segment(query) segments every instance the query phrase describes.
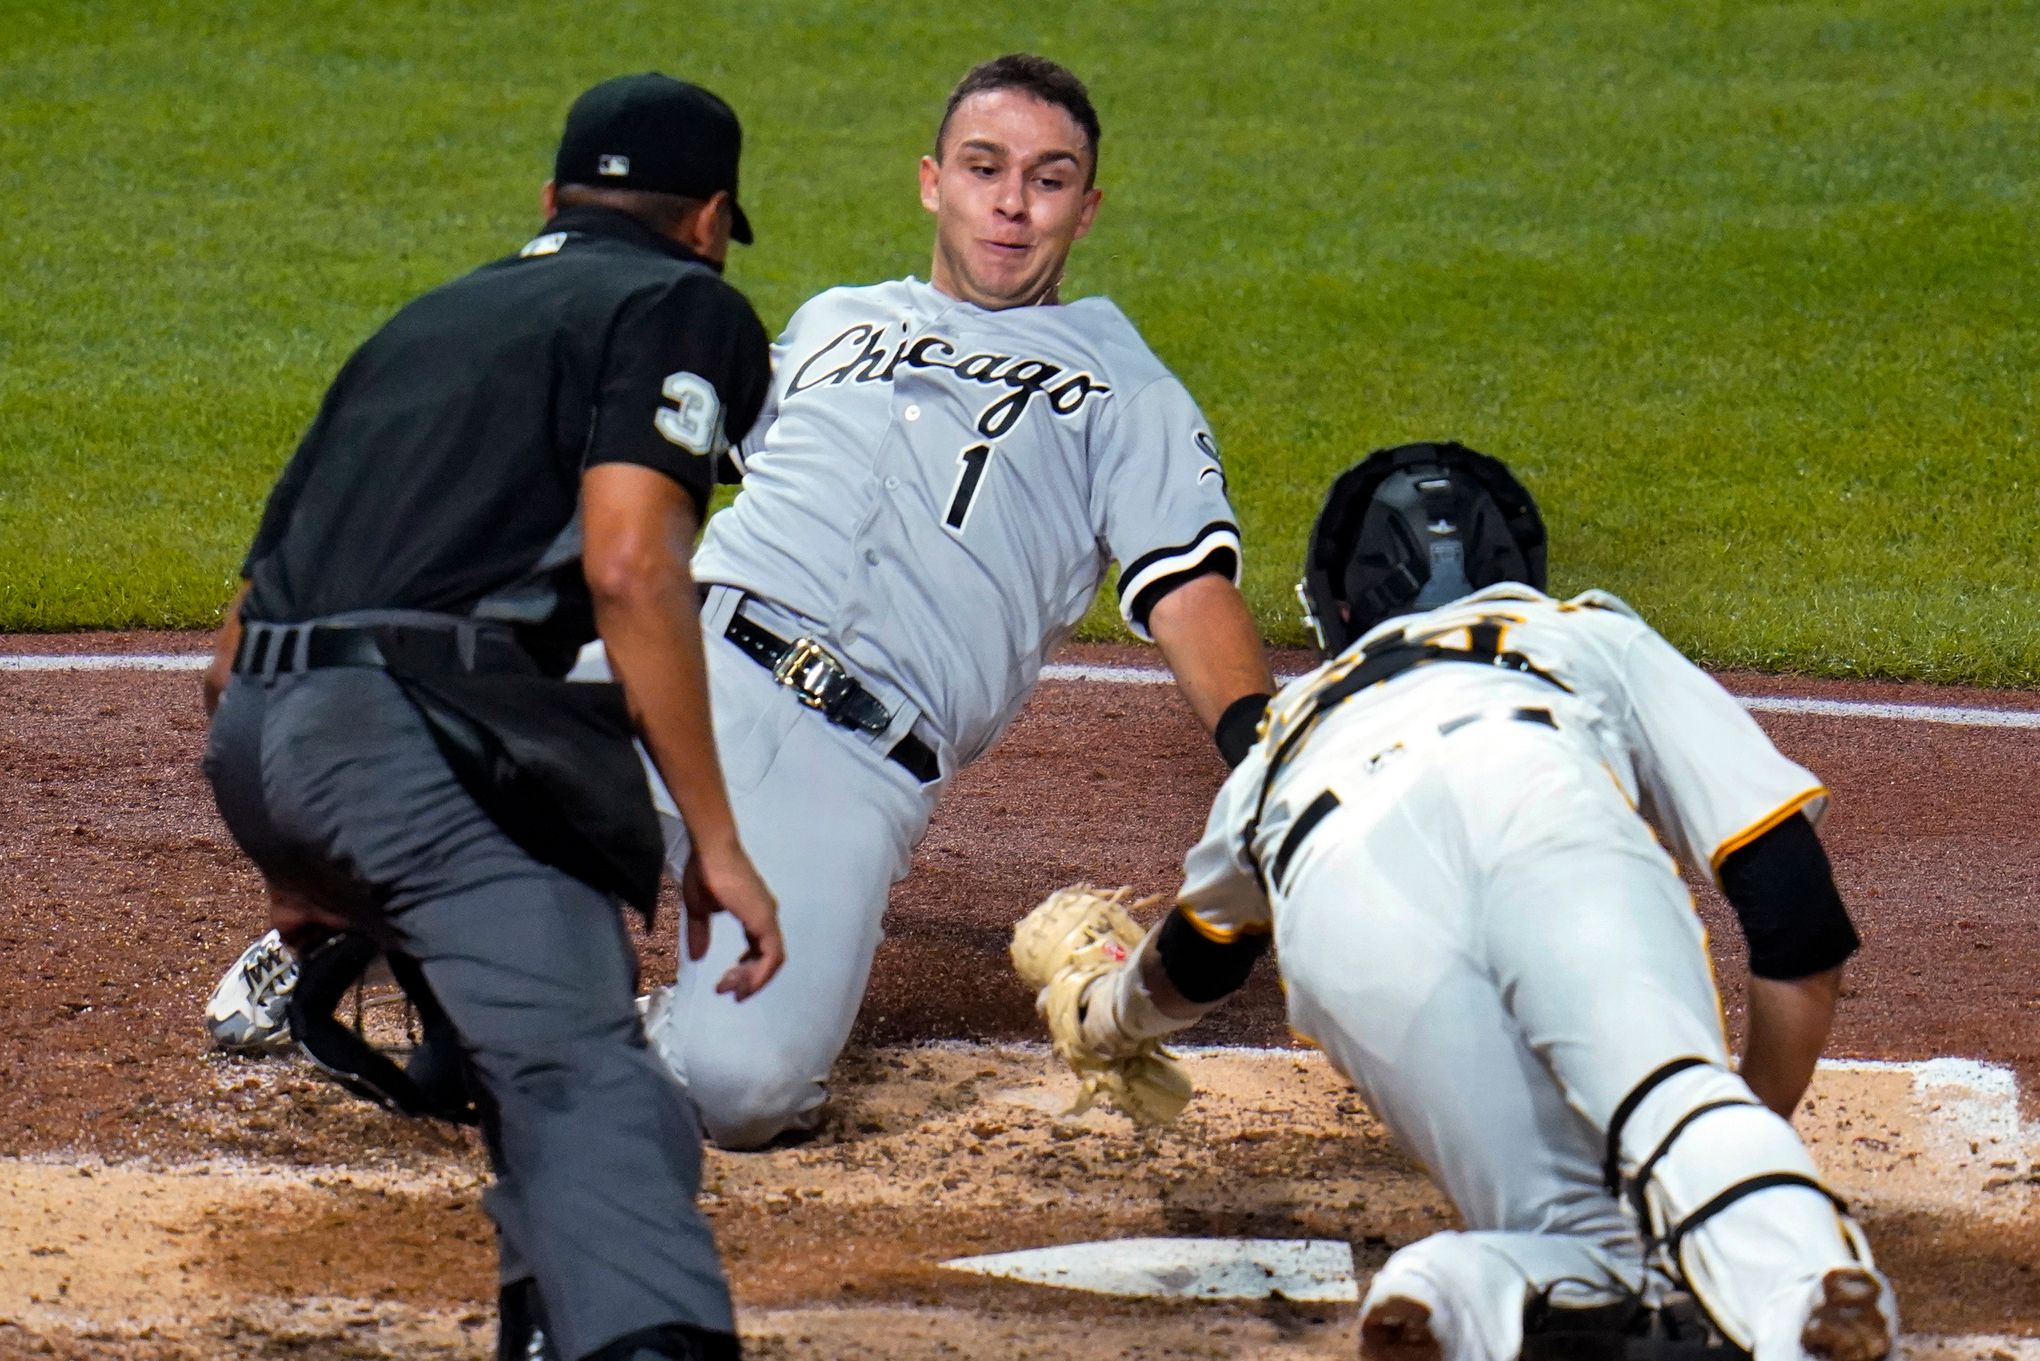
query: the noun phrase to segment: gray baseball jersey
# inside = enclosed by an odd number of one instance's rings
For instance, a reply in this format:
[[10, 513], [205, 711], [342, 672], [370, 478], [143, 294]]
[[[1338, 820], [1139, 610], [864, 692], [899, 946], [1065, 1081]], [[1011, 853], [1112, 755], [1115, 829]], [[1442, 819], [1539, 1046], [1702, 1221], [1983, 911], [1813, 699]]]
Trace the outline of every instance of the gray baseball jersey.
[[913, 703], [955, 767], [983, 752], [1017, 711], [1051, 652], [1083, 616], [1113, 558], [1122, 563], [1119, 608], [1133, 632], [1146, 638], [1147, 609], [1186, 575], [1216, 568], [1238, 579], [1239, 538], [1215, 444], [1195, 403], [1110, 300], [1092, 297], [1057, 306], [986, 311], [910, 279], [824, 292], [799, 309], [774, 347], [774, 376], [764, 415], [738, 452], [745, 488], [732, 507], [712, 519], [694, 564], [697, 579], [737, 586], [808, 617], [815, 634], [885, 701]]

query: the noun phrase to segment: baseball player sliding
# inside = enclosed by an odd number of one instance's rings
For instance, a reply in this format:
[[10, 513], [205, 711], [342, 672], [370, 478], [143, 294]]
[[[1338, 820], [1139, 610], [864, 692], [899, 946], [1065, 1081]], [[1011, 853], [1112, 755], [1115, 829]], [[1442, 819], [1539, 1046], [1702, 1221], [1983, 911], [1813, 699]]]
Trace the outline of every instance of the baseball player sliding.
[[[955, 87], [919, 176], [921, 201], [936, 223], [931, 277], [826, 291], [799, 309], [777, 342], [767, 407], [739, 452], [744, 490], [710, 525], [692, 568], [709, 589], [702, 609], [716, 736], [744, 844], [778, 899], [789, 961], [774, 987], [738, 1007], [712, 987], [745, 947], [740, 934], [717, 927], [705, 958], [652, 1000], [647, 1033], [689, 1089], [711, 1137], [725, 1148], [750, 1148], [818, 1121], [828, 1072], [846, 1040], [865, 988], [890, 887], [903, 876], [949, 776], [992, 746], [1118, 560], [1118, 607], [1131, 630], [1158, 643], [1192, 709], [1234, 759], [1245, 751], [1272, 684], [1252, 619], [1236, 591], [1241, 544], [1214, 442], [1195, 402], [1106, 298], [1059, 299], [1064, 263], [1096, 215], [1099, 120], [1080, 80], [1052, 61], [1016, 54], [978, 65]], [[274, 1032], [263, 1003], [284, 981], [283, 962], [257, 944], [222, 984], [212, 1013], [215, 1036], [247, 1043]], [[658, 790], [677, 867], [685, 863], [685, 831]]]
[[1196, 404], [1107, 299], [1057, 300], [1064, 262], [1096, 214], [1097, 117], [1079, 80], [1040, 57], [1010, 56], [977, 66], [955, 89], [920, 173], [921, 200], [936, 222], [931, 277], [826, 291], [800, 308], [776, 343], [767, 411], [743, 449], [743, 492], [710, 524], [694, 572], [713, 588], [704, 607], [716, 728], [746, 846], [779, 899], [790, 963], [775, 989], [738, 1007], [712, 987], [743, 941], [723, 930], [648, 1016], [649, 1035], [687, 1085], [713, 1138], [724, 1147], [752, 1147], [818, 1119], [826, 1075], [846, 1040], [867, 982], [890, 886], [903, 876], [948, 776], [992, 746], [1094, 596], [1110, 559], [1121, 562], [1118, 605], [1130, 628], [1159, 643], [1199, 719], [1215, 729], [1230, 708], [1242, 751], [1271, 684], [1254, 624], [1236, 592], [1240, 541], [1211, 438]]
[[[1113, 898], [1066, 889], [1016, 930], [1013, 955], [1072, 1067], [1138, 1118], [1167, 1119], [1190, 1095], [1182, 1074], [1155, 1045], [1237, 988], [1272, 935], [1293, 1018], [1452, 1197], [1468, 1226], [1403, 1247], [1379, 1271], [1363, 1301], [1361, 1355], [1373, 1361], [1709, 1356], [1874, 1361], [1892, 1349], [1897, 1310], [1857, 1228], [1827, 1189], [1788, 1122], [1827, 1036], [1843, 961], [1858, 943], [1813, 829], [1828, 796], [1814, 776], [1779, 753], [1733, 700], [1612, 596], [1593, 591], [1564, 603], [1544, 595], [1544, 532], [1533, 501], [1500, 463], [1453, 444], [1377, 452], [1337, 481], [1314, 529], [1302, 587], [1329, 661], [1277, 694], [1259, 740], [1219, 793], [1172, 912], [1144, 937]], [[1673, 858], [1709, 866], [1737, 913], [1750, 945], [1751, 1021], [1740, 1073], [1730, 1065], [1702, 932]], [[1690, 1292], [1712, 1329], [1680, 1337], [1670, 1291]]]

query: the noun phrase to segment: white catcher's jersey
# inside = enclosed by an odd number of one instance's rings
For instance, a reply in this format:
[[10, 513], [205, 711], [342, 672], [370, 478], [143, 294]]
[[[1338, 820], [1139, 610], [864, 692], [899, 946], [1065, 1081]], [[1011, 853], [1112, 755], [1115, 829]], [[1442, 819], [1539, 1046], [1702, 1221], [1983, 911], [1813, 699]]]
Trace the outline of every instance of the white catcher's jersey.
[[[1797, 811], [1818, 822], [1828, 792], [1810, 772], [1782, 755], [1735, 700], [1612, 595], [1595, 590], [1562, 603], [1525, 586], [1502, 583], [1431, 611], [1387, 620], [1322, 667], [1284, 687], [1272, 702], [1263, 736], [1219, 792], [1201, 841], [1187, 854], [1180, 900], [1190, 918], [1217, 939], [1271, 928], [1267, 878], [1296, 822], [1328, 789], [1343, 804], [1367, 799], [1377, 776], [1405, 760], [1419, 759], [1462, 719], [1510, 714], [1517, 708], [1545, 709], [1556, 723], [1555, 738], [1576, 743], [1582, 759], [1598, 762], [1675, 858], [1718, 872], [1723, 858]], [[1352, 696], [1327, 712], [1278, 769], [1256, 825], [1272, 752], [1309, 712], [1315, 692], [1348, 673], [1368, 646], [1401, 635], [1408, 641], [1472, 650], [1477, 629], [1499, 627], [1499, 650], [1519, 655], [1567, 690], [1517, 670], [1449, 661], [1424, 664]], [[1389, 797], [1394, 781], [1381, 781], [1376, 794]]]
[[1238, 581], [1239, 537], [1214, 443], [1198, 407], [1110, 300], [1092, 297], [1057, 306], [985, 311], [912, 278], [872, 286], [829, 290], [801, 307], [773, 348], [774, 377], [764, 413], [739, 453], [745, 484], [732, 506], [711, 519], [693, 569], [699, 580], [731, 584], [806, 616], [818, 638], [884, 700], [916, 705], [952, 768], [982, 753], [1017, 711], [1051, 653], [1081, 619], [1113, 558], [1122, 564], [1118, 603], [1131, 628], [1144, 638], [1147, 607], [1185, 574], [1222, 564]]

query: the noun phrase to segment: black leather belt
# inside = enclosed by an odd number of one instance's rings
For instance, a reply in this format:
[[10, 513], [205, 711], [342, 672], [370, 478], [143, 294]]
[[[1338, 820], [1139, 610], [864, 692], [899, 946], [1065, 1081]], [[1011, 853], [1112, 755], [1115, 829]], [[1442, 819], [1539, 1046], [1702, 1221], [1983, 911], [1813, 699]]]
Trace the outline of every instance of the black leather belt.
[[251, 622], [245, 624], [231, 668], [237, 674], [269, 675], [332, 667], [397, 668], [415, 673], [540, 674], [539, 664], [501, 627], [483, 628], [453, 624], [283, 624]]
[[[845, 671], [841, 663], [811, 638], [789, 642], [742, 615], [740, 603], [725, 629], [725, 637], [747, 656], [773, 673], [775, 680], [792, 690], [802, 703], [818, 710], [833, 724], [869, 733], [884, 733], [893, 718], [881, 702]], [[934, 782], [940, 775], [939, 763], [931, 747], [910, 732], [887, 751], [887, 758], [901, 765], [923, 783]]]

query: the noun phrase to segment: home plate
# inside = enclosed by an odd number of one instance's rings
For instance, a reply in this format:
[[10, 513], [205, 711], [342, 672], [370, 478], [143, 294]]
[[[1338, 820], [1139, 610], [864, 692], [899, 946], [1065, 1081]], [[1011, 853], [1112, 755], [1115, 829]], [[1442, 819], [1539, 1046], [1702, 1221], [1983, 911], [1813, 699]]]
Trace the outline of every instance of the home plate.
[[1301, 1302], [1354, 1302], [1358, 1296], [1350, 1244], [1340, 1241], [1314, 1240], [1154, 1237], [1082, 1243], [948, 1260], [943, 1267], [1037, 1284], [1122, 1296], [1198, 1299], [1258, 1299], [1278, 1295]]

